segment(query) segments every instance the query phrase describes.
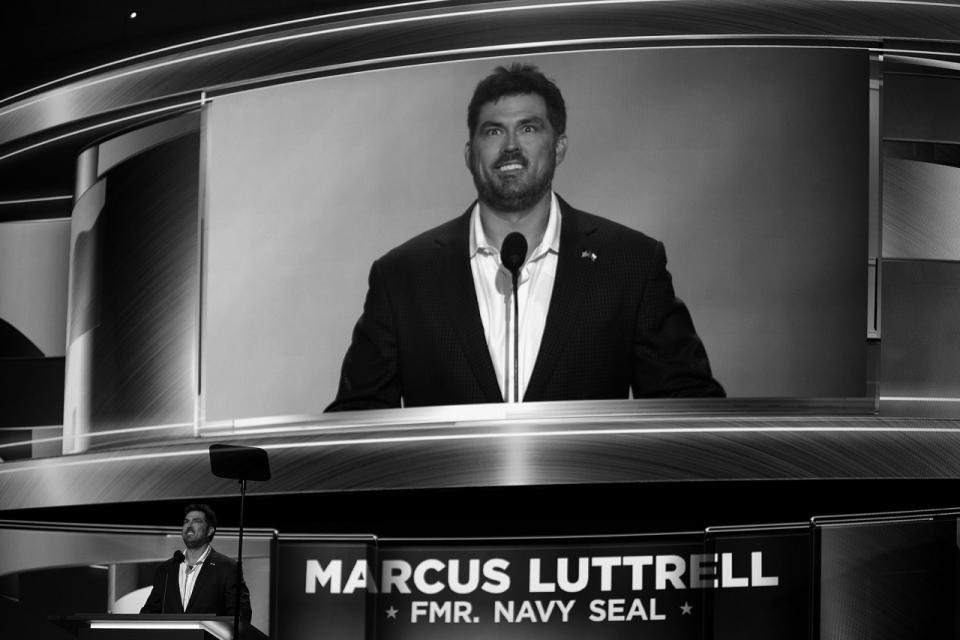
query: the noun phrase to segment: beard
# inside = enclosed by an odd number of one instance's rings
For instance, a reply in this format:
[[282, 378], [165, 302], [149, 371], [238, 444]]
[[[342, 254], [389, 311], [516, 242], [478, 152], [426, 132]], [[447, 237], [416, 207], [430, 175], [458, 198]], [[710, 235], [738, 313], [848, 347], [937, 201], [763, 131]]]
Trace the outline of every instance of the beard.
[[207, 543], [206, 535], [202, 540], [199, 535], [195, 535], [191, 538], [188, 538], [186, 535], [182, 534], [182, 539], [186, 548], [191, 549], [200, 548]]
[[[544, 172], [539, 175], [525, 175], [499, 180], [483, 173], [479, 168], [476, 161], [471, 162], [470, 169], [477, 192], [479, 200], [494, 210], [509, 213], [516, 213], [529, 210], [550, 191], [556, 163], [556, 155], [552, 153]], [[520, 152], [501, 155], [493, 166], [512, 160], [520, 160], [525, 168], [530, 165]]]

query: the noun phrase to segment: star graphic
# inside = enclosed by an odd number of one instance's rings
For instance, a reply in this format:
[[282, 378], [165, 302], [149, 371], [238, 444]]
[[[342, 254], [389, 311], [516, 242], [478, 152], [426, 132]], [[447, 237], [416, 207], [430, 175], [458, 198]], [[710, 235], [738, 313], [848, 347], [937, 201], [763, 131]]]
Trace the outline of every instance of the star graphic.
[[386, 612], [387, 618], [396, 619], [397, 613], [400, 611], [392, 606], [390, 608], [386, 610]]
[[692, 612], [692, 606], [687, 602], [686, 602], [681, 606], [682, 614], [683, 615], [690, 615]]

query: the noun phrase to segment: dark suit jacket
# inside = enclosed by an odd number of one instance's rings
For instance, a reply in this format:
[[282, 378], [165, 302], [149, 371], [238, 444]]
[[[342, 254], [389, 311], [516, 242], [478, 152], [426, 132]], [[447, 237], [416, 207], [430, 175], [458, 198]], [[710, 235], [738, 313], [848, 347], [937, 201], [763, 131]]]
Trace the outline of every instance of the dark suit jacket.
[[[724, 396], [724, 390], [712, 377], [707, 355], [684, 304], [675, 295], [663, 244], [635, 230], [594, 215], [578, 211], [560, 199], [562, 222], [557, 272], [540, 350], [523, 401], [627, 398], [631, 389], [635, 397]], [[469, 225], [471, 208], [460, 217], [416, 237], [387, 253], [372, 265], [365, 304], [343, 364], [338, 395], [327, 411], [409, 406], [501, 402], [502, 397], [485, 338], [469, 262]]]
[[[236, 561], [211, 549], [209, 554], [197, 578], [188, 606], [184, 609], [180, 595], [178, 573], [180, 563], [172, 558], [160, 565], [155, 573], [152, 591], [140, 613], [199, 614], [208, 614], [224, 616], [233, 616], [235, 611]], [[249, 622], [252, 614], [249, 593], [241, 575], [240, 614], [241, 619]]]

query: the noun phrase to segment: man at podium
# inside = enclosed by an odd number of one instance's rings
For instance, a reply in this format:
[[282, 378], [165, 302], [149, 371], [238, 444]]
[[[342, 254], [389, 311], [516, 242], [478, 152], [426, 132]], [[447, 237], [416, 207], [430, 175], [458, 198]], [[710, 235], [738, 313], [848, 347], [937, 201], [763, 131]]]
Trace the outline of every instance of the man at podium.
[[[223, 616], [234, 616], [236, 611], [237, 565], [234, 560], [214, 550], [210, 545], [216, 531], [217, 518], [213, 510], [206, 504], [190, 504], [185, 507], [181, 534], [185, 548], [177, 551], [156, 570], [151, 593], [141, 610], [143, 614], [167, 613], [172, 614], [209, 614]], [[241, 574], [239, 582], [240, 596], [239, 601], [240, 617], [248, 623], [252, 616], [249, 592]]]

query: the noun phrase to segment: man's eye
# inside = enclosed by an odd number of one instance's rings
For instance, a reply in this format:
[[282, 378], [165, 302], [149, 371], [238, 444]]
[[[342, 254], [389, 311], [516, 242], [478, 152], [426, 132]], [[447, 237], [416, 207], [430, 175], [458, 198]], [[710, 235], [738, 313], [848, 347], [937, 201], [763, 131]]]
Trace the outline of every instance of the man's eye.
[[527, 124], [529, 125], [524, 125], [521, 129], [522, 132], [527, 133], [532, 133], [536, 131], [537, 130], [535, 126], [531, 125]]
[[484, 135], [489, 136], [494, 136], [499, 134], [501, 130], [497, 128], [489, 128], [484, 130]]

